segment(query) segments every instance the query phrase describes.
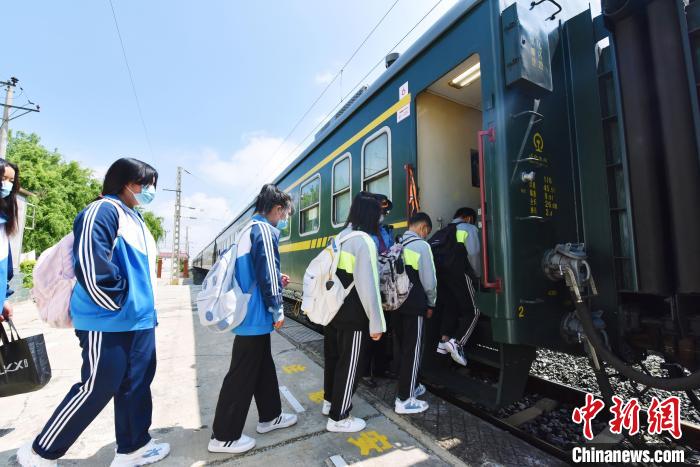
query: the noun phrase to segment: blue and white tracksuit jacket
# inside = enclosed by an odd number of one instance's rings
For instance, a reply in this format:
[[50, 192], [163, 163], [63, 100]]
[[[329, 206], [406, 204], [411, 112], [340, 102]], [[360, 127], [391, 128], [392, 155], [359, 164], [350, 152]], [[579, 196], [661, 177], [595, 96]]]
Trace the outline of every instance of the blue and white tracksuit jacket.
[[6, 281], [0, 279], [0, 298], [3, 301], [0, 305], [0, 312], [4, 304], [4, 300], [14, 293], [9, 287], [9, 283], [13, 276], [13, 266], [11, 253], [9, 239], [5, 230], [5, 225], [7, 221], [4, 216], [0, 215], [0, 278], [7, 278]]
[[92, 202], [74, 220], [74, 265], [77, 281], [70, 302], [71, 316], [82, 351], [81, 381], [73, 385], [33, 443], [33, 450], [43, 458], [56, 459], [64, 455], [77, 438], [110, 401], [114, 399], [115, 429], [118, 453], [129, 453], [137, 450], [149, 443], [152, 406], [150, 387], [156, 368], [155, 329], [157, 324], [154, 297], [156, 245], [140, 214], [124, 204], [116, 197], [109, 196]]
[[157, 251], [155, 242], [140, 214], [122, 203], [117, 197], [109, 196], [110, 200], [100, 199], [87, 206], [74, 220], [74, 263], [77, 282], [71, 298], [70, 309], [75, 329], [80, 330], [114, 332], [155, 328], [157, 322], [153, 289], [156, 281], [156, 271], [155, 264]]
[[249, 302], [246, 315], [242, 323], [231, 331], [235, 334], [248, 336], [268, 334], [274, 330], [273, 325], [283, 314], [282, 285], [280, 267], [280, 257], [278, 247], [280, 231], [269, 223], [264, 216], [257, 214], [252, 219], [259, 222], [253, 224], [248, 234], [244, 232], [239, 241], [235, 269], [236, 280], [243, 291], [252, 295]]

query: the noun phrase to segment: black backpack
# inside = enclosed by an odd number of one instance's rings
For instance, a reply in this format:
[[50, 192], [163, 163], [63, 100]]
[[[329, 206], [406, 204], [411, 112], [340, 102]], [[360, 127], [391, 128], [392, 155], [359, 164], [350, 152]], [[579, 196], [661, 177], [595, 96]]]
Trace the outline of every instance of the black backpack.
[[431, 247], [437, 274], [452, 273], [459, 274], [468, 273], [472, 279], [475, 275], [472, 268], [467, 259], [463, 246], [457, 243], [456, 234], [458, 225], [467, 222], [461, 222], [457, 223], [451, 223], [434, 234], [428, 242]]

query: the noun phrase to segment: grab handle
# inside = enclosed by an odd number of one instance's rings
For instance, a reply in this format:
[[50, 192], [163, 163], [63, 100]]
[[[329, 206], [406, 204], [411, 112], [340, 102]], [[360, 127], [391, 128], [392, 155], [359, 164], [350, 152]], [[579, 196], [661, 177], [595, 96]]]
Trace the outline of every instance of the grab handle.
[[482, 237], [481, 247], [482, 251], [483, 287], [487, 289], [495, 289], [496, 293], [501, 293], [502, 283], [501, 278], [496, 278], [494, 282], [489, 281], [488, 237], [487, 232], [486, 199], [485, 161], [484, 150], [483, 137], [488, 136], [490, 142], [495, 142], [495, 131], [492, 127], [487, 130], [479, 130], [478, 135], [479, 174], [480, 186], [480, 200], [482, 227], [481, 233]]

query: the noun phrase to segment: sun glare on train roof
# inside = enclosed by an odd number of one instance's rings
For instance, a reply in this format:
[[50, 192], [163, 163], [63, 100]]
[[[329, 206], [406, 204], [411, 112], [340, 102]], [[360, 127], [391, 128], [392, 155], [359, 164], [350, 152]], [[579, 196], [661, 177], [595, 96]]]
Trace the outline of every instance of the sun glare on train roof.
[[476, 63], [450, 81], [449, 85], [458, 89], [460, 89], [472, 83], [477, 80], [480, 76], [480, 63]]

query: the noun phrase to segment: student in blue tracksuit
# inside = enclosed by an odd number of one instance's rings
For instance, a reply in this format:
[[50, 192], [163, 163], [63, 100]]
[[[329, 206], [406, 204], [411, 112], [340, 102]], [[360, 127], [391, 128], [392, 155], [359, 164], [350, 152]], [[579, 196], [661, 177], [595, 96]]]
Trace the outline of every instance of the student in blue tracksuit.
[[0, 296], [3, 300], [2, 312], [0, 315], [0, 322], [12, 318], [12, 307], [6, 299], [14, 292], [9, 287], [9, 283], [13, 276], [13, 266], [9, 238], [17, 230], [18, 224], [18, 211], [16, 197], [19, 187], [19, 169], [17, 165], [0, 159], [0, 171], [2, 174], [2, 182], [0, 192], [0, 278], [6, 277], [8, 281], [0, 280]]
[[282, 289], [289, 279], [280, 272], [280, 260], [278, 245], [280, 230], [284, 229], [292, 209], [292, 202], [289, 195], [272, 184], [268, 184], [263, 187], [256, 200], [255, 207], [256, 211], [251, 223], [246, 224], [240, 233], [235, 266], [235, 277], [242, 290], [252, 294], [243, 322], [231, 331], [236, 335], [234, 340], [230, 368], [223, 381], [216, 408], [212, 437], [208, 446], [209, 452], [242, 453], [255, 447], [255, 439], [242, 433], [253, 395], [258, 409], [259, 421], [256, 431], [261, 434], [293, 425], [297, 422], [297, 415], [282, 413], [275, 365], [272, 357], [270, 333], [282, 326], [284, 318], [282, 304]]
[[157, 443], [149, 436], [152, 408], [150, 386], [156, 370], [155, 328], [157, 321], [154, 299], [156, 244], [136, 207], [148, 204], [154, 198], [158, 175], [153, 167], [136, 159], [122, 158], [113, 163], [106, 173], [101, 196], [79, 213], [74, 222], [74, 264], [77, 281], [70, 302], [71, 316], [82, 351], [81, 381], [73, 386], [33, 442], [20, 448], [17, 458], [22, 466], [56, 465], [55, 459], [62, 457], [78, 437], [110, 401], [114, 401], [116, 452], [111, 467], [146, 465], [159, 461], [169, 454], [170, 446], [166, 443]]
[[[378, 341], [373, 340], [369, 341], [367, 353], [367, 366], [363, 380], [364, 384], [372, 388], [378, 387], [374, 377], [386, 376], [391, 361], [389, 357], [393, 334], [391, 327], [391, 320], [386, 312], [384, 317], [388, 327], [387, 332], [388, 338], [382, 339]], [[393, 204], [387, 196], [382, 194], [372, 194], [380, 203], [381, 213], [377, 232], [370, 235], [376, 245], [378, 254], [380, 255], [387, 252], [394, 244], [393, 231], [393, 226], [384, 224], [385, 217], [389, 214], [393, 206]]]

